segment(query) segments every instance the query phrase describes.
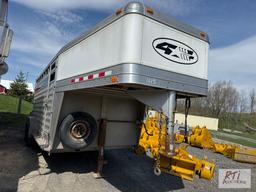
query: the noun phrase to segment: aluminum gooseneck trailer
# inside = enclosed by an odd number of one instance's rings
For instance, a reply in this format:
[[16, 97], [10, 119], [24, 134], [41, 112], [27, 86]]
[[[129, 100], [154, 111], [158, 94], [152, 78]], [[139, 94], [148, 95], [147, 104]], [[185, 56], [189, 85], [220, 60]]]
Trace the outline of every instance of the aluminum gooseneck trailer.
[[[151, 9], [139, 3], [129, 3], [126, 7], [119, 9], [112, 15], [100, 23], [93, 29], [70, 42], [60, 50], [36, 81], [34, 107], [27, 125], [26, 139], [33, 137], [42, 149], [50, 153], [94, 150], [101, 149], [122, 148], [136, 145], [140, 131], [137, 126], [137, 122], [142, 120], [146, 105], [168, 116], [168, 134], [172, 137], [176, 99], [180, 97], [198, 97], [207, 95], [207, 66], [209, 42], [207, 34], [201, 31], [174, 19], [162, 16]], [[173, 143], [169, 142], [168, 147], [171, 155], [173, 148]]]

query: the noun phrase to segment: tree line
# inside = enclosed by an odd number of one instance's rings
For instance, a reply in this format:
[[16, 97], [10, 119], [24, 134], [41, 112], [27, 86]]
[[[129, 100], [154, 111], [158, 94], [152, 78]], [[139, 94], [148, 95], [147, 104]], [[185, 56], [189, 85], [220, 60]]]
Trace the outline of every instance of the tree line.
[[[207, 97], [204, 97], [191, 99], [191, 103], [190, 114], [219, 118], [221, 126], [226, 127], [233, 128], [230, 126], [237, 127], [242, 127], [242, 124], [246, 122], [250, 123], [255, 126], [256, 122], [256, 113], [255, 115], [256, 107], [256, 92], [254, 88], [253, 88], [247, 92], [239, 90], [233, 85], [231, 81], [219, 81], [209, 85]], [[184, 112], [184, 108], [185, 100], [178, 100], [177, 109], [178, 112]], [[238, 125], [235, 124], [238, 123]]]

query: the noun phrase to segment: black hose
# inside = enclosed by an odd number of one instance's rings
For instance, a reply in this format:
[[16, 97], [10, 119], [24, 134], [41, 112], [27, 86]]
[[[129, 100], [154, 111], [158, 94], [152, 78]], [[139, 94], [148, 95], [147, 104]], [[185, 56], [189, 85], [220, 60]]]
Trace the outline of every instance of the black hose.
[[152, 136], [153, 136], [153, 133], [150, 134], [148, 131], [144, 122], [142, 122], [142, 124], [144, 128], [147, 135]]
[[191, 102], [190, 98], [186, 98], [185, 103], [185, 143], [188, 143], [188, 129], [187, 122], [187, 118], [191, 104]]

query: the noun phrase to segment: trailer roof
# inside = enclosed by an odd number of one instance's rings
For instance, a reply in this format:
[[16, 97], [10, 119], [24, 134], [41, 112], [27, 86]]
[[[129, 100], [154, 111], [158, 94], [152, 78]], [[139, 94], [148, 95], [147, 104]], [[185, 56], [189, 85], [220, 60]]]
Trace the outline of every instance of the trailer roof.
[[117, 20], [121, 17], [128, 14], [140, 14], [144, 16], [145, 16], [171, 27], [200, 39], [209, 43], [209, 39], [208, 35], [204, 32], [180, 21], [179, 21], [173, 17], [163, 15], [154, 11], [152, 8], [146, 6], [141, 3], [137, 2], [130, 2], [123, 8], [118, 9], [117, 11], [102, 21], [98, 23], [95, 27], [88, 31], [82, 34], [78, 37], [74, 39], [70, 42], [61, 48], [60, 50], [51, 61], [37, 79], [37, 81], [38, 81], [40, 77], [49, 66], [50, 64], [54, 62], [57, 57], [62, 53], [79, 43], [88, 37], [92, 35], [103, 28]]

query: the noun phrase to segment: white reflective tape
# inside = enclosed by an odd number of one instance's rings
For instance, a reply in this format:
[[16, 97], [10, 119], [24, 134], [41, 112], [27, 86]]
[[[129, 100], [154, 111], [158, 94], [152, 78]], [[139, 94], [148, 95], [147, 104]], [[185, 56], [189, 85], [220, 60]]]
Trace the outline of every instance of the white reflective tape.
[[[106, 74], [102, 77], [108, 76], [112, 74], [112, 71], [111, 70], [109, 71], [103, 72]], [[90, 80], [97, 78], [99, 78], [99, 73], [91, 75], [94, 77]], [[88, 79], [89, 75], [83, 77], [83, 81], [89, 80]], [[79, 82], [79, 78], [75, 78], [77, 79], [74, 79], [74, 83], [75, 83]]]
[[95, 78], [99, 78], [99, 74], [93, 74], [93, 80]]
[[105, 74], [105, 76], [108, 76], [112, 74], [112, 71], [106, 71]]

